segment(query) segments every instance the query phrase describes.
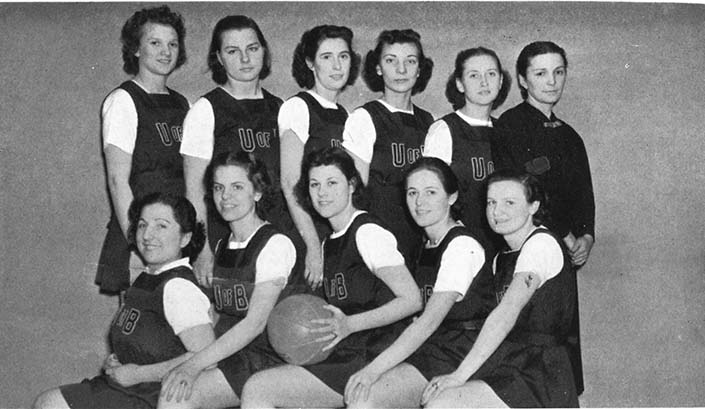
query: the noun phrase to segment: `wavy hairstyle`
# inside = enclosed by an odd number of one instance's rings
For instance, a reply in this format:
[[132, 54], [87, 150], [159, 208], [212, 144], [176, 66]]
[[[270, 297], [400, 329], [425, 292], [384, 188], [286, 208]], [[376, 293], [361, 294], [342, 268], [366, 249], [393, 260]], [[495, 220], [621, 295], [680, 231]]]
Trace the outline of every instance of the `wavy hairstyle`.
[[550, 222], [550, 206], [548, 197], [540, 181], [532, 174], [514, 169], [508, 168], [504, 168], [496, 171], [489, 175], [486, 181], [487, 189], [493, 183], [503, 181], [513, 181], [522, 184], [527, 202], [532, 203], [537, 201], [540, 202], [539, 208], [532, 218], [533, 224], [537, 226]]
[[378, 37], [376, 47], [372, 50], [368, 52], [365, 58], [363, 72], [363, 78], [369, 89], [374, 92], [380, 92], [384, 91], [384, 81], [381, 75], [377, 74], [377, 68], [385, 45], [400, 44], [412, 44], [416, 46], [419, 54], [419, 75], [412, 89], [412, 95], [415, 95], [425, 90], [426, 87], [431, 78], [434, 64], [432, 60], [425, 56], [421, 42], [421, 35], [412, 29], [406, 29], [404, 30], [383, 30]]
[[263, 65], [259, 75], [260, 80], [267, 78], [271, 72], [271, 53], [267, 42], [262, 32], [257, 24], [252, 18], [241, 15], [232, 15], [223, 18], [217, 22], [213, 30], [207, 60], [207, 64], [214, 82], [220, 85], [227, 83], [227, 73], [224, 67], [218, 59], [218, 53], [222, 46], [222, 36], [226, 31], [233, 30], [237, 30], [252, 29], [255, 33], [259, 42], [264, 49], [264, 54]]
[[301, 88], [308, 89], [312, 89], [315, 84], [315, 78], [313, 73], [307, 64], [307, 61], [312, 62], [315, 60], [316, 54], [321, 43], [327, 39], [343, 39], [347, 45], [351, 55], [351, 64], [348, 79], [346, 86], [353, 85], [356, 80], [359, 73], [361, 57], [353, 50], [353, 32], [348, 27], [331, 25], [319, 25], [305, 32], [295, 49], [292, 64], [292, 74], [297, 83]]
[[185, 40], [186, 32], [183, 18], [179, 13], [173, 12], [166, 5], [158, 7], [146, 8], [136, 12], [127, 20], [122, 29], [121, 34], [123, 69], [128, 75], [136, 75], [139, 71], [139, 59], [135, 54], [139, 48], [144, 26], [148, 23], [154, 23], [173, 27], [177, 34], [179, 47], [179, 51], [176, 63], [175, 69], [177, 69], [185, 63], [187, 58], [185, 46]]
[[451, 104], [454, 110], [460, 109], [466, 104], [465, 95], [458, 90], [456, 80], [462, 80], [464, 72], [464, 66], [466, 61], [473, 57], [486, 55], [494, 59], [497, 65], [498, 70], [504, 78], [498, 94], [492, 105], [492, 109], [499, 107], [506, 99], [510, 88], [511, 82], [509, 74], [503, 70], [500, 60], [496, 53], [492, 50], [484, 47], [477, 47], [460, 51], [457, 55], [455, 61], [455, 68], [453, 72], [450, 76], [446, 84], [445, 93], [446, 98]]
[[155, 192], [146, 195], [141, 198], [133, 200], [128, 211], [129, 226], [128, 235], [130, 244], [134, 245], [136, 242], [136, 236], [137, 226], [143, 210], [146, 206], [159, 203], [171, 208], [175, 220], [179, 225], [182, 234], [191, 233], [191, 240], [182, 250], [182, 257], [188, 257], [191, 263], [194, 262], [203, 248], [206, 240], [204, 223], [197, 221], [195, 209], [188, 199], [182, 196], [169, 193]]
[[207, 169], [205, 177], [206, 184], [207, 200], [213, 200], [213, 191], [214, 175], [216, 170], [221, 167], [233, 166], [241, 168], [246, 171], [248, 180], [253, 184], [255, 191], [262, 194], [262, 198], [256, 203], [255, 208], [256, 213], [262, 220], [267, 220], [267, 214], [272, 205], [271, 198], [273, 193], [272, 178], [265, 164], [260, 160], [256, 158], [254, 154], [243, 151], [228, 151], [220, 154], [213, 159]]
[[352, 204], [357, 209], [365, 209], [367, 206], [367, 195], [360, 175], [351, 156], [343, 149], [336, 147], [330, 147], [310, 152], [302, 163], [301, 174], [300, 178], [295, 187], [295, 193], [298, 203], [311, 214], [318, 216], [313, 206], [309, 192], [310, 170], [313, 168], [323, 166], [335, 166], [341, 171], [349, 183], [354, 187], [354, 191], [352, 195]]
[[[431, 157], [421, 157], [412, 164], [406, 172], [405, 177], [405, 187], [408, 187], [407, 183], [410, 176], [415, 173], [422, 170], [427, 170], [435, 174], [438, 178], [446, 194], [451, 195], [459, 192], [459, 183], [457, 177], [449, 165], [439, 158]], [[461, 205], [458, 199], [450, 207], [450, 211], [451, 217], [457, 221], [460, 217]]]

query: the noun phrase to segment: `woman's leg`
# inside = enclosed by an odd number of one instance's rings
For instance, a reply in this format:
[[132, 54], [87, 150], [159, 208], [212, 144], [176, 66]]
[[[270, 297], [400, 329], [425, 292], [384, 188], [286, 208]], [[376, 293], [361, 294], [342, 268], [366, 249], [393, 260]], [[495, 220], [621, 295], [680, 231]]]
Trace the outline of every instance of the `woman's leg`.
[[172, 396], [172, 400], [167, 401], [165, 396], [160, 396], [157, 408], [162, 409], [166, 408], [173, 409], [212, 408], [222, 408], [240, 406], [240, 401], [238, 397], [234, 392], [222, 372], [218, 368], [205, 371], [197, 378], [191, 395], [189, 399], [178, 402]]
[[259, 372], [251, 376], [243, 389], [241, 406], [243, 409], [250, 408], [299, 407], [331, 408], [344, 406], [343, 397], [318, 378], [302, 367], [291, 365], [284, 365]]
[[443, 391], [434, 399], [427, 403], [426, 408], [448, 408], [452, 407], [459, 408], [508, 408], [507, 404], [499, 398], [492, 388], [488, 384], [483, 381], [470, 381], [465, 384], [455, 388], [451, 388]]
[[37, 397], [33, 405], [33, 409], [69, 409], [69, 406], [62, 394], [60, 389], [56, 388], [44, 392]]
[[383, 374], [378, 381], [371, 386], [368, 400], [348, 403], [348, 408], [397, 408], [401, 407], [406, 408], [420, 407], [420, 402], [423, 390], [428, 382], [422, 374], [413, 366], [406, 363], [402, 363]]

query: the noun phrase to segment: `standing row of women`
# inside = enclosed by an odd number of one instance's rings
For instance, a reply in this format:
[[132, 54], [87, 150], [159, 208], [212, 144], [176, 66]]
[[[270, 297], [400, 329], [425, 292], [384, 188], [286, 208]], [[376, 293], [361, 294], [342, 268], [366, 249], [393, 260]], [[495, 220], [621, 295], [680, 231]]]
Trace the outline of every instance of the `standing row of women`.
[[[503, 237], [515, 253], [535, 235], [533, 217], [514, 241], [484, 217], [486, 179], [497, 166], [518, 167], [539, 177], [558, 206], [552, 211], [556, 222], [545, 224], [561, 236], [576, 266], [585, 263], [594, 239], [594, 203], [588, 163], [581, 139], [551, 112], [562, 93], [567, 65], [564, 51], [552, 43], [531, 43], [518, 58], [517, 73], [526, 101], [495, 122], [490, 116], [502, 89], [504, 73], [495, 53], [482, 47], [461, 52], [445, 93], [457, 111], [433, 123], [432, 115], [412, 104], [411, 96], [424, 90], [434, 68], [414, 30], [384, 30], [364, 60], [363, 77], [371, 90], [384, 94], [349, 114], [336, 102], [341, 92], [355, 81], [361, 60], [352, 48], [353, 32], [344, 26], [319, 26], [305, 32], [295, 51], [291, 72], [303, 91], [283, 103], [260, 85], [271, 70], [270, 49], [260, 28], [247, 16], [228, 16], [217, 23], [209, 49], [208, 64], [217, 87], [189, 107], [185, 99], [165, 86], [169, 74], [185, 61], [183, 20], [164, 6], [135, 13], [123, 29], [125, 71], [135, 76], [108, 96], [103, 107], [104, 146], [113, 213], [97, 279], [104, 291], [120, 291], [130, 286], [129, 266], [141, 264], [126, 241], [128, 203], [152, 191], [186, 192], [200, 220], [207, 222], [208, 244], [193, 265], [199, 284], [213, 288], [214, 304], [223, 317], [216, 327], [217, 341], [169, 367], [162, 386], [161, 406], [231, 406], [240, 404], [244, 383], [251, 373], [283, 363], [261, 335], [269, 312], [281, 295], [302, 290], [302, 275], [337, 308], [327, 328], [333, 331], [334, 354], [326, 362], [310, 368], [282, 366], [257, 374], [246, 389], [245, 405], [317, 406], [361, 402], [370, 395], [383, 406], [385, 391], [372, 386], [380, 376], [402, 379], [404, 399], [438, 402], [449, 397], [439, 392], [462, 384], [491, 356], [516, 356], [512, 348], [491, 355], [508, 333], [523, 347], [543, 350], [563, 343], [563, 324], [577, 322], [558, 315], [540, 318], [560, 325], [560, 333], [539, 341], [524, 341], [524, 334], [536, 332], [535, 323], [509, 333], [515, 322], [521, 322], [535, 292], [551, 299], [566, 283], [542, 287], [556, 277], [570, 277], [556, 255], [548, 268], [525, 262], [527, 291], [511, 291], [512, 308], [496, 309], [476, 340], [462, 324], [486, 307], [483, 298], [494, 278], [480, 274], [482, 261], [491, 260]], [[451, 217], [442, 227], [424, 225], [427, 210], [414, 209], [408, 196], [427, 194], [429, 172], [406, 172], [422, 155], [440, 157], [458, 174], [457, 191], [447, 188], [449, 170], [431, 171], [453, 202], [461, 203], [462, 235]], [[568, 401], [505, 384], [520, 364], [514, 361], [499, 378], [468, 389], [474, 397], [478, 388], [495, 392], [482, 395], [512, 405], [574, 405], [574, 393], [564, 384], [548, 388], [562, 391]], [[417, 311], [419, 304], [410, 269], [419, 285], [433, 288], [420, 323], [407, 328], [393, 346], [377, 357], [397, 334], [390, 324]], [[418, 348], [439, 348], [453, 331], [465, 338], [439, 368], [424, 361], [428, 352], [408, 356]], [[349, 277], [358, 298], [340, 300], [328, 289], [337, 278], [326, 276], [336, 269], [362, 273], [359, 283]], [[351, 196], [365, 184], [373, 201], [369, 213], [360, 213]], [[515, 177], [529, 210], [545, 205], [520, 178]], [[475, 257], [438, 267], [437, 256], [460, 253], [459, 246]], [[579, 349], [572, 369], [566, 373], [561, 356], [551, 363], [565, 373], [580, 375]], [[319, 149], [341, 145], [354, 159], [352, 171], [342, 151], [324, 154]], [[495, 285], [512, 287], [512, 273], [494, 275]], [[423, 391], [426, 382], [460, 364], [455, 376], [441, 378]], [[472, 278], [477, 277], [477, 297], [466, 297]], [[297, 188], [303, 181], [308, 200], [297, 200]], [[238, 309], [234, 295], [238, 290], [247, 307]], [[468, 272], [459, 280], [454, 269], [462, 265]], [[295, 378], [291, 388], [271, 390]], [[572, 333], [574, 346], [579, 347], [576, 327]], [[261, 161], [267, 162], [270, 171], [261, 171]], [[416, 372], [400, 363], [407, 359]], [[251, 283], [237, 288], [233, 282]], [[355, 350], [364, 343], [366, 353]]]

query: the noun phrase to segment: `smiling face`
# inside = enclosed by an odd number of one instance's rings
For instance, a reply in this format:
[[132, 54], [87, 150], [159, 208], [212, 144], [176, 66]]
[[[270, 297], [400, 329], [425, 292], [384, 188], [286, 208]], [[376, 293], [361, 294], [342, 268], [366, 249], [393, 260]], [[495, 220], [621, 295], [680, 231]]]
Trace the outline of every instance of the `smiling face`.
[[171, 262], [181, 258], [181, 251], [189, 242], [191, 238], [191, 233], [182, 233], [180, 224], [175, 220], [173, 211], [171, 207], [162, 203], [153, 203], [143, 208], [138, 221], [135, 236], [136, 245], [148, 267], [153, 271]]
[[256, 203], [262, 198], [262, 193], [256, 191], [253, 184], [249, 179], [247, 175], [247, 171], [241, 167], [232, 165], [218, 166], [214, 171], [212, 188], [214, 204], [216, 208], [224, 220], [229, 223], [236, 223], [240, 221], [246, 221], [252, 218], [256, 217]]
[[411, 92], [420, 74], [419, 51], [415, 44], [411, 43], [395, 43], [393, 44], [385, 44], [382, 49], [379, 63], [377, 66], [377, 74], [382, 76], [385, 88], [385, 92], [390, 91], [398, 93], [404, 93]]
[[450, 211], [451, 206], [457, 199], [457, 193], [449, 195], [445, 190], [441, 181], [436, 173], [427, 169], [421, 169], [410, 174], [407, 179], [406, 186], [406, 202], [411, 215], [414, 220], [417, 224], [428, 232], [437, 226], [441, 228], [452, 222]]
[[313, 207], [321, 216], [329, 220], [334, 229], [336, 225], [344, 225], [355, 210], [352, 204], [352, 195], [355, 189], [349, 182], [341, 170], [336, 165], [325, 165], [311, 168], [309, 172], [309, 193]]
[[247, 28], [240, 30], [227, 30], [221, 34], [221, 46], [217, 54], [218, 60], [223, 66], [230, 80], [240, 82], [249, 82], [259, 80], [260, 73], [264, 64], [265, 49], [259, 41], [256, 33], [253, 29]]
[[530, 61], [529, 65], [526, 71], [526, 76], [519, 76], [520, 85], [527, 90], [527, 101], [536, 107], [540, 105], [551, 107], [557, 103], [560, 99], [563, 91], [567, 74], [567, 70], [562, 56], [557, 53], [548, 53], [534, 56]]
[[138, 59], [139, 73], [149, 73], [153, 75], [167, 76], [175, 69], [179, 53], [179, 45], [178, 36], [176, 31], [172, 26], [148, 22], [142, 28], [142, 32], [139, 47], [135, 55]]
[[345, 40], [341, 38], [328, 38], [321, 41], [316, 52], [314, 61], [307, 60], [308, 67], [313, 71], [315, 80], [315, 88], [330, 91], [338, 92], [344, 88], [348, 81], [351, 64], [351, 52]]
[[456, 86], [459, 92], [463, 93], [465, 97], [466, 103], [478, 106], [486, 106], [490, 105], [494, 102], [498, 95], [502, 85], [503, 77], [496, 60], [492, 56], [486, 55], [477, 55], [467, 59], [463, 65], [463, 73], [461, 78], [456, 78]]
[[533, 221], [533, 216], [538, 210], [540, 205], [539, 201], [528, 203], [524, 186], [520, 183], [512, 180], [492, 182], [488, 188], [486, 213], [489, 224], [493, 231], [504, 236], [509, 243], [512, 238], [518, 238], [522, 240], [530, 233], [534, 226]]

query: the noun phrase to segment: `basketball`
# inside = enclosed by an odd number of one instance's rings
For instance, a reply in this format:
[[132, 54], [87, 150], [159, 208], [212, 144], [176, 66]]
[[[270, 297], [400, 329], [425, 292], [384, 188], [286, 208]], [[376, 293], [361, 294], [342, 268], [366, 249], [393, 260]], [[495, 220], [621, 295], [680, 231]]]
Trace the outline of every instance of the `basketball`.
[[310, 332], [311, 329], [319, 327], [321, 324], [312, 324], [311, 319], [332, 318], [332, 312], [323, 308], [328, 303], [322, 298], [307, 294], [298, 294], [287, 297], [277, 304], [271, 312], [267, 325], [267, 333], [271, 344], [277, 353], [288, 363], [298, 365], [314, 364], [325, 360], [333, 350], [320, 351], [332, 340], [315, 342], [319, 338], [324, 337], [327, 333], [316, 333]]

